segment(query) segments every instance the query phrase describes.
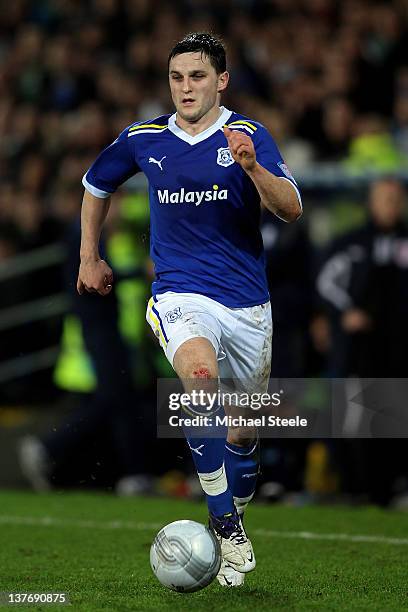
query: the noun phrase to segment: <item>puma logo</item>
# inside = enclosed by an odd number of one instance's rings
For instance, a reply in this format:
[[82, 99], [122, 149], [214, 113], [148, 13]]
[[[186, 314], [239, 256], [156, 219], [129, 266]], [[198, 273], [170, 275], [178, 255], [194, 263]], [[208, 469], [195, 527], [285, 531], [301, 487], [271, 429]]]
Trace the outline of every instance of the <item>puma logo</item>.
[[188, 445], [192, 452], [194, 452], [200, 456], [203, 456], [203, 453], [199, 451], [204, 448], [204, 444], [201, 445], [195, 448], [193, 447], [188, 443]]
[[163, 171], [162, 164], [163, 160], [166, 159], [166, 156], [164, 156], [159, 160], [157, 160], [153, 157], [149, 157], [148, 163], [153, 163], [158, 165], [161, 171]]

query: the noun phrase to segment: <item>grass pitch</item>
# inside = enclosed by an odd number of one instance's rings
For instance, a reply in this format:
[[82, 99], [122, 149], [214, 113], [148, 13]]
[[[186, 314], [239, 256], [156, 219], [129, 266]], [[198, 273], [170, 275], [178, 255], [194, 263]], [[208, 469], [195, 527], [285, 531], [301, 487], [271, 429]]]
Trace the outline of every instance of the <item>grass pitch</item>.
[[246, 526], [254, 544], [258, 565], [256, 571], [248, 575], [244, 586], [236, 589], [224, 589], [216, 581], [203, 591], [191, 594], [175, 594], [160, 585], [150, 570], [149, 551], [152, 539], [160, 526], [183, 517], [206, 523], [206, 510], [203, 504], [167, 499], [116, 498], [108, 495], [61, 493], [36, 495], [28, 493], [0, 492], [0, 591], [41, 593], [48, 592], [67, 592], [71, 601], [71, 607], [48, 605], [24, 606], [26, 610], [123, 611], [146, 610], [252, 611], [265, 610], [346, 610], [389, 611], [408, 610], [407, 562], [408, 548], [408, 517], [402, 513], [382, 511], [374, 508], [361, 509], [316, 507], [294, 508], [253, 504], [247, 513]]

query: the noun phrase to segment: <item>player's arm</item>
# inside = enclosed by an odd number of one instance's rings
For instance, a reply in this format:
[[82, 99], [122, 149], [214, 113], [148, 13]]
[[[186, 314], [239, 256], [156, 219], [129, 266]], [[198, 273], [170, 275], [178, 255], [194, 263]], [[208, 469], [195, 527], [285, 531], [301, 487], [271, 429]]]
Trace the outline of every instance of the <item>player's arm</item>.
[[105, 261], [100, 258], [99, 251], [99, 242], [102, 228], [110, 206], [110, 197], [123, 182], [140, 170], [136, 162], [134, 154], [130, 151], [128, 140], [128, 129], [125, 129], [114, 142], [101, 153], [83, 178], [83, 182], [85, 189], [81, 213], [81, 234], [80, 263], [77, 285], [77, 289], [80, 295], [86, 290], [90, 292], [97, 292], [101, 295], [106, 295], [112, 290], [113, 276], [112, 270]]
[[85, 190], [82, 204], [81, 217], [81, 232], [80, 265], [78, 276], [77, 287], [78, 293], [81, 294], [86, 290], [90, 292], [97, 292], [101, 295], [106, 295], [112, 290], [113, 274], [111, 269], [105, 261], [100, 258], [99, 251], [99, 242], [102, 228], [108, 212], [110, 204], [110, 197], [104, 198], [97, 197]]
[[240, 164], [243, 169], [248, 175], [255, 185], [260, 196], [261, 202], [266, 208], [287, 222], [292, 222], [299, 218], [302, 213], [302, 210], [297, 193], [289, 180], [276, 176], [258, 163], [254, 144], [252, 139], [242, 132], [230, 130], [228, 127], [224, 127], [224, 133], [227, 139], [231, 153], [235, 161]]
[[283, 220], [287, 222], [292, 222], [297, 220], [301, 216], [302, 210], [296, 192], [288, 181], [274, 175], [255, 161], [255, 165], [250, 169], [245, 171], [254, 183], [260, 196], [262, 205]]

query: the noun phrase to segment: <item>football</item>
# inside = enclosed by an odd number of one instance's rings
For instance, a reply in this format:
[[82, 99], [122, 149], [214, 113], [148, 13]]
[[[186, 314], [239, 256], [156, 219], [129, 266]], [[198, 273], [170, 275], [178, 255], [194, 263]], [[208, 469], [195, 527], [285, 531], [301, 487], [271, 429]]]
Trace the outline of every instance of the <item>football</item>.
[[159, 531], [152, 544], [150, 552], [150, 561], [152, 569], [158, 579], [165, 587], [181, 593], [189, 593], [203, 589], [213, 581], [219, 570], [221, 562], [221, 553], [219, 543], [211, 531], [205, 525], [189, 520], [178, 520], [167, 525]]

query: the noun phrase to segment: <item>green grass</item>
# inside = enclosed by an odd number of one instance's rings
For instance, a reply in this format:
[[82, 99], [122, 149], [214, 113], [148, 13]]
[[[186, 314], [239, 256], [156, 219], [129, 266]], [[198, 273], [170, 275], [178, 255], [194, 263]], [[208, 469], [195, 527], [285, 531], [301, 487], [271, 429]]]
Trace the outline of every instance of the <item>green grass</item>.
[[[251, 611], [266, 610], [346, 610], [389, 611], [408, 610], [407, 564], [408, 544], [394, 541], [351, 542], [348, 536], [359, 535], [408, 538], [408, 517], [402, 513], [382, 511], [374, 508], [312, 507], [299, 508], [253, 505], [248, 513], [246, 524], [254, 545], [258, 563], [256, 571], [248, 576], [243, 587], [231, 590], [223, 588], [215, 582], [202, 591], [190, 595], [173, 593], [160, 585], [150, 570], [149, 547], [158, 527], [179, 518], [189, 518], [206, 522], [205, 507], [201, 504], [165, 499], [121, 499], [106, 495], [62, 493], [38, 495], [28, 493], [1, 492], [0, 497], [0, 591], [31, 592], [67, 592], [73, 607], [67, 608], [50, 605], [24, 606], [28, 610], [120, 611], [148, 610]], [[302, 539], [297, 532], [311, 532], [315, 534], [347, 534], [347, 539]], [[27, 517], [28, 524], [16, 523], [16, 517]], [[54, 520], [48, 525], [39, 524], [45, 516]], [[121, 521], [115, 527], [111, 521]]]

